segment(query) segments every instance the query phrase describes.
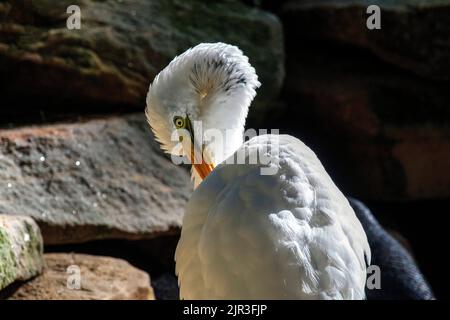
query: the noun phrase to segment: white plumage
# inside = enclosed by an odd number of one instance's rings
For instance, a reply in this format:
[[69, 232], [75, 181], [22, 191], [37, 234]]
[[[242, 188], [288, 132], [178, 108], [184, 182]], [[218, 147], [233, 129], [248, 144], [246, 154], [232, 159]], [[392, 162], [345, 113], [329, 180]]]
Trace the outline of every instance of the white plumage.
[[[165, 151], [171, 152], [177, 143], [170, 140], [171, 132], [176, 129], [170, 121], [178, 115], [202, 121], [204, 128], [233, 129], [238, 132], [226, 141], [225, 152], [220, 153], [213, 143], [204, 143], [215, 163], [220, 163], [204, 180], [193, 170], [197, 187], [188, 203], [184, 218], [181, 236], [175, 256], [180, 288], [180, 297], [186, 299], [363, 299], [366, 277], [366, 261], [370, 264], [370, 250], [365, 233], [347, 200], [335, 185], [314, 153], [298, 139], [287, 135], [276, 136], [264, 135], [256, 137], [243, 144], [242, 133], [249, 105], [259, 84], [255, 72], [239, 49], [225, 44], [201, 44], [175, 59], [152, 83], [147, 99], [147, 117], [156, 137]], [[277, 169], [275, 175], [261, 175], [261, 168], [268, 164], [227, 164], [224, 160], [238, 152], [245, 152], [246, 157], [253, 157], [255, 153], [265, 154], [276, 148], [278, 152], [270, 154], [272, 166]], [[200, 74], [195, 69], [202, 68]]]

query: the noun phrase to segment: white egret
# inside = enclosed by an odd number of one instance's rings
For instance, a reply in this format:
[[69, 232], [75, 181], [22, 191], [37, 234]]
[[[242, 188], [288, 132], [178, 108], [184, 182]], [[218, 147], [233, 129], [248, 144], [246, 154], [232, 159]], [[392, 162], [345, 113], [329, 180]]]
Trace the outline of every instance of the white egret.
[[[175, 256], [181, 299], [365, 299], [366, 263], [370, 264], [370, 250], [364, 230], [347, 200], [335, 185], [314, 153], [298, 139], [287, 135], [261, 135], [243, 143], [244, 126], [249, 106], [256, 93], [255, 89], [260, 85], [255, 71], [238, 47], [220, 43], [205, 43], [192, 48], [176, 58], [156, 76], [148, 91], [146, 115], [157, 140], [165, 151], [176, 155], [183, 154], [194, 163], [192, 172], [196, 187], [186, 207], [181, 234]], [[195, 143], [198, 133], [194, 126], [194, 121], [201, 121], [203, 131], [216, 129], [223, 133], [229, 129], [224, 144]], [[232, 164], [224, 160], [244, 151], [247, 160], [256, 155], [270, 155], [271, 163]], [[186, 129], [192, 138], [178, 141], [171, 137], [176, 129]], [[275, 168], [275, 174], [261, 175], [262, 167]], [[200, 163], [192, 151], [191, 146], [200, 154]]]

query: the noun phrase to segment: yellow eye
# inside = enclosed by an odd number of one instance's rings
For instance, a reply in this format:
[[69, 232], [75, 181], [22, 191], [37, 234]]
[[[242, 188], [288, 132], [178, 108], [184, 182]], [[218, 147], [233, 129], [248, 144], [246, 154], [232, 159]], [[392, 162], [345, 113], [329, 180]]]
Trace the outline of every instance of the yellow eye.
[[181, 117], [177, 116], [175, 117], [174, 118], [174, 123], [177, 129], [178, 128], [183, 128], [185, 125], [185, 120]]

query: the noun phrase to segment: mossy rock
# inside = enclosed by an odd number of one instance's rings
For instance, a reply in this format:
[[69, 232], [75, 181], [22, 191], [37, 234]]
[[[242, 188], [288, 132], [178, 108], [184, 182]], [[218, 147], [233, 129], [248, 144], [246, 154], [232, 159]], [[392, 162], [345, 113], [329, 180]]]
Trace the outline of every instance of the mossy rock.
[[14, 256], [9, 238], [6, 232], [0, 228], [0, 289], [4, 288], [15, 280], [14, 260]]
[[15, 281], [23, 281], [31, 278], [41, 273], [44, 266], [43, 256], [43, 246], [41, 233], [36, 223], [30, 217], [16, 216], [0, 214], [0, 290], [4, 288]]
[[[53, 105], [57, 108], [74, 106], [77, 112], [90, 111], [93, 107], [104, 110], [113, 107], [141, 110], [145, 107], [145, 96], [153, 77], [178, 54], [202, 42], [226, 42], [241, 47], [256, 69], [262, 83], [251, 115], [261, 115], [277, 96], [282, 84], [284, 75], [284, 57], [282, 27], [277, 17], [265, 11], [245, 5], [239, 1], [161, 0], [107, 1], [80, 0], [70, 1], [19, 1], [6, 0], [0, 4], [0, 18], [4, 21], [0, 33], [0, 93], [9, 106], [20, 105], [21, 110], [28, 107], [35, 108], [41, 102], [43, 106]], [[66, 25], [66, 10], [69, 5], [79, 5], [81, 12], [81, 30], [69, 30]]]

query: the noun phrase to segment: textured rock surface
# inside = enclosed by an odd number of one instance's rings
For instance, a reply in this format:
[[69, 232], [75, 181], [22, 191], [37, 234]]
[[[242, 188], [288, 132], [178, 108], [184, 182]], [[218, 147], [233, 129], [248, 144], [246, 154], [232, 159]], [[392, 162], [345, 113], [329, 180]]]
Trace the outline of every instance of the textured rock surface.
[[[146, 273], [133, 267], [128, 263], [122, 260], [113, 258], [87, 255], [81, 254], [46, 254], [45, 257], [47, 267], [44, 274], [20, 286], [9, 298], [16, 300], [153, 300], [154, 296], [149, 277]], [[77, 290], [76, 283], [72, 277], [79, 274], [80, 276], [80, 288]], [[79, 271], [75, 271], [77, 267]]]
[[143, 114], [108, 118], [76, 123], [23, 128], [8, 130], [0, 130], [0, 180], [4, 182], [0, 187], [0, 212], [28, 215], [34, 218], [40, 226], [46, 244], [71, 243], [97, 239], [116, 238], [138, 239], [149, 238], [163, 234], [171, 234], [179, 230], [184, 207], [191, 191], [190, 179], [187, 170], [176, 166], [162, 154], [149, 129]]
[[[450, 80], [450, 0], [382, 0], [374, 2], [362, 0], [293, 0], [286, 3], [282, 11], [282, 15], [286, 30], [288, 30], [298, 43], [302, 43], [301, 38], [309, 38], [317, 40], [333, 40], [369, 49], [383, 60], [429, 78]], [[369, 30], [366, 26], [366, 21], [369, 15], [365, 11], [370, 4], [375, 4], [381, 7], [381, 30]]]
[[44, 266], [43, 256], [42, 258], [43, 247], [42, 238], [37, 224], [30, 217], [14, 216], [0, 214], [0, 290], [4, 288], [15, 281], [21, 281], [26, 280], [41, 273]]
[[[68, 0], [60, 1], [40, 0], [36, 1], [7, 1], [0, 3], [0, 15], [5, 21], [0, 28], [0, 94], [12, 104], [27, 103], [43, 99], [46, 105], [63, 101], [66, 106], [75, 104], [76, 108], [96, 108], [113, 105], [124, 105], [128, 108], [142, 109], [149, 83], [158, 72], [173, 58], [188, 48], [201, 42], [226, 42], [237, 45], [247, 54], [257, 71], [263, 86], [259, 91], [256, 107], [261, 108], [277, 95], [284, 75], [282, 30], [279, 20], [271, 14], [245, 5], [238, 1], [162, 0], [97, 1], [89, 0]], [[81, 10], [81, 30], [70, 30], [66, 29], [67, 7], [77, 3]]]
[[[310, 46], [289, 56], [287, 62], [289, 68], [285, 89], [289, 102], [289, 108], [282, 113], [289, 114], [297, 121], [290, 126], [302, 139], [311, 136], [322, 160], [336, 166], [329, 167], [334, 176], [338, 177], [348, 192], [366, 199], [382, 200], [404, 200], [450, 197], [450, 111], [448, 104], [450, 93], [446, 82], [441, 83], [413, 76], [401, 70], [396, 69], [372, 57], [361, 55], [352, 55], [340, 47], [329, 46], [327, 50]], [[303, 126], [308, 127], [301, 133], [295, 129]], [[284, 126], [291, 120], [283, 119]]]

